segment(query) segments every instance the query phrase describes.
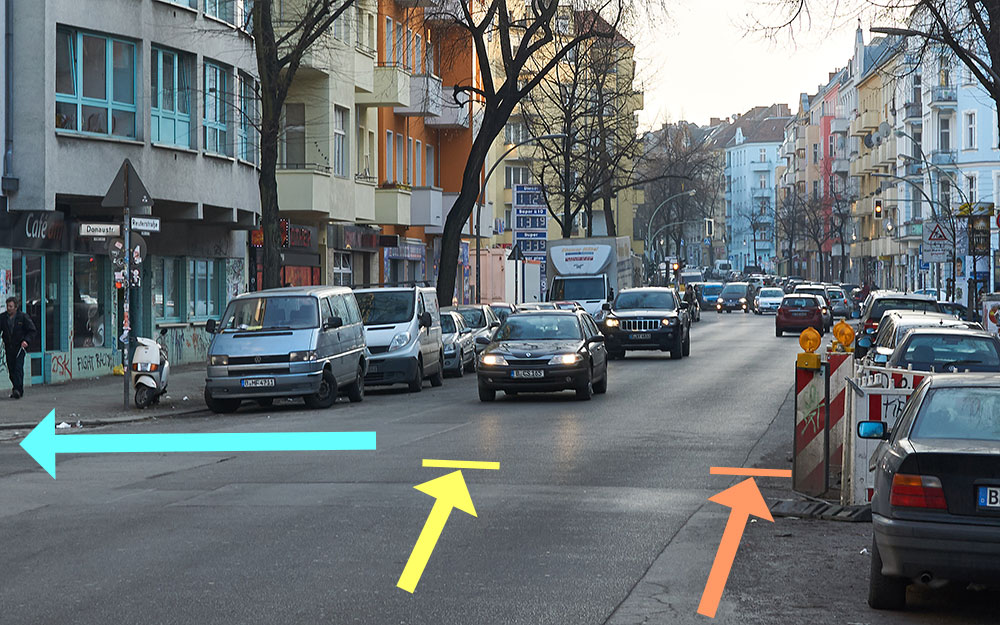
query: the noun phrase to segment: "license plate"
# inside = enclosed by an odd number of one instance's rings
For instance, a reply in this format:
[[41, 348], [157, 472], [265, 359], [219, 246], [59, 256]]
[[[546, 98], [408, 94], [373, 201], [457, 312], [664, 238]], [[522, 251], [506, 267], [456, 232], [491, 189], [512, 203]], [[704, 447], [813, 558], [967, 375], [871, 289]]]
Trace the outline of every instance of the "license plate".
[[374, 363], [369, 363], [367, 371], [369, 373], [382, 373], [382, 365]]
[[792, 316], [799, 317], [804, 317], [808, 316], [809, 313], [805, 312], [792, 311]]
[[240, 381], [243, 388], [250, 388], [271, 387], [275, 386], [275, 378], [252, 378], [250, 379], [244, 379]]
[[510, 372], [512, 378], [544, 378], [544, 370], [514, 370]]
[[651, 339], [651, 333], [633, 333], [628, 336], [632, 340], [647, 340]]
[[978, 489], [978, 507], [997, 510], [1000, 510], [1000, 486], [980, 486]]

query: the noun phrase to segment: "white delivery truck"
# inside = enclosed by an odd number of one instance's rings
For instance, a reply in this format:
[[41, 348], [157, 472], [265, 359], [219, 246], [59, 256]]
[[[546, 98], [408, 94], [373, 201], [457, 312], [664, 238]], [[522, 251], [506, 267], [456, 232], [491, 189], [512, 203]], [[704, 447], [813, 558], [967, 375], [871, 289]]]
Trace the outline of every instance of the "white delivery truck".
[[603, 315], [603, 303], [610, 302], [620, 290], [633, 287], [633, 274], [631, 254], [631, 243], [629, 237], [593, 237], [587, 238], [554, 240], [547, 243], [547, 256], [546, 275], [548, 282], [547, 301], [574, 301], [580, 303], [595, 319]]

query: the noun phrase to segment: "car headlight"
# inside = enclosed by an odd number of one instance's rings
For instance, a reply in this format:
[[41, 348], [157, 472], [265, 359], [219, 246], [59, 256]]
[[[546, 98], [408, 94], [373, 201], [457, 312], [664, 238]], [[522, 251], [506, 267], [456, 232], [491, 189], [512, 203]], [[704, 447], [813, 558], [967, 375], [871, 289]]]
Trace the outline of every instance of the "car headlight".
[[716, 301], [718, 304], [722, 304], [724, 301], [722, 297], [718, 297]]
[[505, 366], [508, 364], [504, 357], [496, 354], [485, 354], [481, 360], [481, 364], [488, 366]]
[[557, 355], [551, 358], [548, 364], [551, 365], [572, 365], [577, 364], [583, 360], [582, 354], [576, 353], [566, 354]]
[[407, 345], [410, 341], [411, 337], [409, 331], [405, 331], [395, 335], [390, 343], [389, 348], [390, 351], [401, 348]]
[[620, 324], [618, 319], [611, 317], [609, 317], [604, 320], [604, 324], [608, 327], [613, 328], [619, 327]]
[[316, 359], [316, 352], [313, 350], [306, 351], [292, 352], [289, 355], [289, 362], [308, 362], [312, 361]]
[[209, 364], [213, 366], [228, 366], [228, 355], [211, 355], [209, 358]]
[[745, 304], [747, 301], [745, 297], [744, 298], [740, 298], [739, 302], [742, 304]]

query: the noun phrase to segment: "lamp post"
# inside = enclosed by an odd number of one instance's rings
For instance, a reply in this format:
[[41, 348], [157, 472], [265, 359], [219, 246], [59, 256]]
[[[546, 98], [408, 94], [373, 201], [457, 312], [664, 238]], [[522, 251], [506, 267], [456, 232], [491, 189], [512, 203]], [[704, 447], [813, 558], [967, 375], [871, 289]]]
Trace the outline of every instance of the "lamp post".
[[650, 235], [653, 221], [658, 213], [667, 203], [676, 198], [684, 196], [693, 197], [696, 193], [696, 188], [688, 191], [684, 191], [673, 195], [667, 198], [656, 207], [649, 218], [647, 226], [647, 231], [644, 243], [645, 248], [648, 252], [649, 241], [653, 238]]
[[485, 188], [491, 175], [504, 160], [504, 158], [516, 149], [521, 146], [546, 139], [566, 138], [565, 133], [556, 133], [533, 137], [514, 144], [503, 153], [491, 167], [484, 178], [477, 201], [476, 216], [476, 303], [481, 305], [481, 212]]

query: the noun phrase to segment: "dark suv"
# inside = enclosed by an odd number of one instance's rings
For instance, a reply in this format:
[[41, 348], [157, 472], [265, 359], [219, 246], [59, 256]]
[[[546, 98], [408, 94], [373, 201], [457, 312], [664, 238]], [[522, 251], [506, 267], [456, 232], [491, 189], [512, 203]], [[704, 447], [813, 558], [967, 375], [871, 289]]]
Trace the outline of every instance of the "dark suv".
[[729, 282], [723, 288], [716, 302], [716, 310], [720, 313], [724, 311], [728, 313], [734, 310], [741, 310], [745, 313], [749, 313], [749, 308], [753, 298], [751, 290], [751, 285], [747, 282]]
[[670, 351], [672, 359], [678, 359], [690, 353], [690, 329], [691, 321], [688, 303], [681, 301], [674, 289], [650, 287], [622, 290], [612, 302], [605, 304], [604, 309], [607, 313], [600, 326], [610, 358], [623, 358], [628, 350], [653, 350]]
[[867, 353], [867, 346], [859, 345], [860, 340], [867, 335], [869, 346], [872, 337], [876, 334], [880, 322], [885, 312], [891, 310], [920, 311], [937, 313], [941, 311], [937, 301], [931, 296], [889, 291], [873, 291], [867, 298], [861, 308], [859, 330], [855, 339], [855, 356], [862, 357]]

